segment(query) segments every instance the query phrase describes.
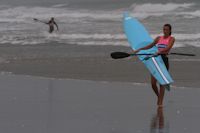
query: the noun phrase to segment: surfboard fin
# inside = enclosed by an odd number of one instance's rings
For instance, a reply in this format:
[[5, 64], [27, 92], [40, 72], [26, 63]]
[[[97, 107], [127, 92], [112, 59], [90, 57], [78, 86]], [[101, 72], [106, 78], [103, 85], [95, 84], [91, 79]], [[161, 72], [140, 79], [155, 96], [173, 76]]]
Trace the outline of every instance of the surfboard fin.
[[168, 91], [170, 91], [170, 84], [166, 84], [168, 85], [164, 85], [164, 88]]

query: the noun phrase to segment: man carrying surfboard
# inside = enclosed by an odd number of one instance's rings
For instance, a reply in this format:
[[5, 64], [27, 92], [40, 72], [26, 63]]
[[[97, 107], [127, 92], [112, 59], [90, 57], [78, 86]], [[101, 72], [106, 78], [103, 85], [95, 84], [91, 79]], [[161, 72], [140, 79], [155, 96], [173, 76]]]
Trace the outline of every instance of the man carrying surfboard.
[[[175, 38], [171, 36], [172, 30], [172, 28], [170, 24], [165, 24], [163, 27], [163, 36], [159, 36], [155, 38], [153, 42], [146, 46], [134, 51], [134, 53], [138, 53], [141, 50], [146, 50], [152, 48], [153, 46], [157, 46], [158, 48], [158, 52], [155, 54], [161, 54], [161, 56], [165, 64], [167, 69], [169, 69], [169, 64], [167, 55], [173, 46], [175, 41]], [[153, 89], [155, 93], [158, 98], [157, 105], [162, 108], [164, 96], [165, 90], [164, 86], [162, 85], [160, 85], [160, 92], [158, 89], [157, 85], [157, 81], [155, 77], [151, 75], [151, 84]]]

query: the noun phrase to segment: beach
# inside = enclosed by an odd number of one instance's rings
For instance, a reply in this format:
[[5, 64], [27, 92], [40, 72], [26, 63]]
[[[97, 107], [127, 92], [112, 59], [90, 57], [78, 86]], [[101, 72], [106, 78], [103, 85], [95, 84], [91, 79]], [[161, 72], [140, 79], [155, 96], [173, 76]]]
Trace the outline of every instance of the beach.
[[[122, 82], [129, 82], [149, 84], [150, 82], [150, 74], [143, 64], [139, 61], [137, 57], [130, 57], [128, 58], [115, 60], [110, 57], [110, 53], [117, 51], [131, 51], [130, 47], [114, 46], [87, 46], [69, 45], [65, 44], [61, 45], [49, 45], [45, 45], [31, 46], [13, 46], [7, 45], [1, 46], [0, 51], [1, 62], [0, 69], [3, 72], [9, 72], [14, 74], [25, 75], [32, 75], [36, 76], [45, 77], [67, 79], [77, 79], [99, 81]], [[170, 73], [173, 77], [174, 81], [173, 85], [179, 87], [200, 87], [199, 79], [200, 79], [198, 72], [200, 64], [200, 60], [199, 49], [194, 47], [192, 48], [176, 48], [171, 51], [185, 53], [186, 50], [188, 54], [189, 53], [197, 54], [195, 57], [179, 56], [169, 55], [170, 63]]]
[[[200, 4], [198, 0], [193, 0], [189, 1], [183, 0], [157, 0], [153, 1], [139, 0], [65, 0], [1, 0], [0, 5], [0, 133], [199, 133], [200, 107], [198, 103], [200, 94], [200, 77], [199, 73], [200, 59], [200, 29], [199, 25], [200, 17]], [[109, 55], [113, 52], [132, 52], [123, 28], [123, 12], [129, 12], [130, 16], [134, 17], [140, 21], [146, 28], [152, 38], [163, 35], [162, 30], [164, 24], [168, 23], [172, 25], [172, 35], [176, 40], [171, 52], [189, 54], [194, 54], [197, 56], [188, 56], [168, 55], [169, 59], [170, 67], [169, 73], [174, 81], [171, 85], [171, 91], [165, 91], [165, 97], [162, 109], [157, 107], [157, 98], [152, 90], [150, 82], [150, 74], [141, 61], [135, 56], [122, 59], [112, 59]], [[49, 25], [45, 25], [53, 16], [60, 29], [54, 31], [52, 34], [48, 33], [49, 29]]]
[[170, 133], [175, 133], [180, 132], [185, 133], [189, 132], [194, 133], [199, 130], [198, 123], [200, 117], [199, 113], [200, 107], [197, 103], [200, 93], [199, 88], [184, 88], [172, 87], [171, 92], [167, 92], [166, 95], [164, 107], [162, 110], [157, 108], [155, 104], [156, 98], [149, 85], [133, 83], [128, 83], [89, 81], [83, 80], [61, 79], [45, 78], [39, 77], [14, 75], [6, 74], [0, 74], [0, 81], [1, 86], [0, 93], [0, 103], [1, 107], [0, 114], [1, 118], [0, 123], [0, 132], [10, 133], [14, 132], [19, 133], [52, 133], [57, 132], [62, 133], [66, 132], [77, 133], [89, 133], [87, 132], [106, 133], [130, 132], [141, 133], [155, 133], [159, 132]]
[[[86, 133], [90, 132], [103, 133], [116, 133], [120, 132], [151, 133], [161, 132], [166, 133], [196, 133], [199, 129], [198, 124], [200, 107], [198, 103], [200, 93], [199, 76], [198, 72], [199, 66], [199, 49], [191, 47], [188, 51], [192, 51], [197, 56], [191, 57], [170, 56], [170, 72], [175, 82], [172, 84], [170, 92], [166, 91], [163, 108], [157, 108], [156, 101], [156, 97], [151, 88], [150, 81], [150, 74], [141, 62], [135, 57], [130, 57], [125, 59], [115, 60], [110, 57], [110, 53], [114, 51], [130, 51], [129, 47], [103, 46], [91, 46], [59, 45], [48, 44], [35, 46], [18, 46], [2, 45], [0, 49], [0, 85], [0, 101], [1, 109], [0, 114], [1, 118], [0, 123], [0, 131], [7, 133], [52, 133], [57, 132], [62, 133], [66, 132], [77, 133]], [[173, 51], [180, 52], [185, 52], [186, 48], [177, 48]]]

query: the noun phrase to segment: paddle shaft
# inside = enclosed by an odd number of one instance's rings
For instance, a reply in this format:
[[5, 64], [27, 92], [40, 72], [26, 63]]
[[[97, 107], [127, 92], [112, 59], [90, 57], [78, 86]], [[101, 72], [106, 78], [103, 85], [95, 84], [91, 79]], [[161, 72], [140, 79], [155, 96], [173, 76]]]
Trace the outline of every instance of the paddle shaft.
[[[152, 54], [154, 53], [141, 54], [143, 53], [139, 54], [130, 53], [122, 52], [113, 52], [112, 54], [111, 52], [111, 57], [114, 59], [118, 59], [125, 58], [131, 56], [135, 56], [148, 55], [144, 58], [149, 58], [154, 57], [160, 55], [166, 55], [166, 54]], [[180, 53], [171, 53], [167, 54], [167, 55], [174, 55], [189, 56], [196, 56], [194, 54], [190, 54]]]
[[38, 19], [34, 18], [33, 20], [39, 22], [46, 24], [47, 23]]
[[[174, 55], [187, 56], [195, 56], [195, 54], [191, 54], [179, 53], [169, 53], [167, 54], [157, 54], [160, 55]], [[130, 56], [134, 56], [145, 55], [157, 55], [155, 54], [129, 54]]]

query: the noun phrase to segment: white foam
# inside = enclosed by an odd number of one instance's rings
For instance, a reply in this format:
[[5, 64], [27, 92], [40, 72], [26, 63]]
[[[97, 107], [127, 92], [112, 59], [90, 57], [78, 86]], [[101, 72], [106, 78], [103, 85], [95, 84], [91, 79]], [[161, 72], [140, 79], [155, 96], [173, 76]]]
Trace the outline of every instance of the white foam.
[[54, 8], [60, 8], [67, 7], [69, 5], [66, 3], [64, 4], [58, 4], [51, 6]]
[[181, 12], [195, 5], [194, 3], [180, 3], [182, 4], [174, 3], [170, 3], [164, 4], [158, 3], [154, 4], [150, 3], [145, 3], [147, 4], [134, 4], [130, 7], [132, 10], [132, 12], [135, 17], [142, 18], [146, 18], [152, 16], [158, 16], [156, 17], [167, 15], [173, 15], [175, 11], [177, 12]]
[[[73, 10], [67, 7], [67, 4], [58, 4], [50, 7], [27, 7], [23, 6], [15, 7], [4, 6], [0, 7], [0, 22], [19, 22], [17, 21], [23, 22], [21, 21], [27, 22], [27, 20], [31, 21], [32, 18], [44, 19], [48, 19], [53, 16], [59, 19], [60, 22], [82, 22], [86, 20], [92, 19], [97, 21], [100, 20], [104, 20], [121, 21], [122, 19], [122, 14], [124, 11], [124, 9], [121, 9], [106, 11], [85, 10], [81, 9], [77, 10]], [[193, 16], [200, 17], [200, 11], [198, 10], [199, 11], [188, 12], [187, 9], [189, 9], [195, 5], [194, 3], [170, 3], [164, 4], [158, 3], [152, 4], [154, 3], [147, 3], [143, 4], [134, 4], [129, 8], [132, 10], [131, 13], [133, 16], [141, 19], [146, 18], [152, 16], [162, 16], [167, 14], [174, 15], [178, 15]]]
[[127, 41], [114, 41], [116, 42], [112, 41], [88, 41], [84, 42], [78, 41], [80, 42], [74, 42], [75, 44], [82, 45], [91, 45], [95, 46], [93, 45], [102, 46], [106, 46], [110, 45], [115, 46], [124, 46], [129, 47], [129, 45]]
[[[69, 43], [81, 45], [106, 45], [129, 46], [128, 43], [127, 39], [124, 33], [120, 34], [102, 34], [98, 33], [90, 34], [68, 34], [56, 33], [50, 34], [47, 32], [43, 32], [45, 33], [35, 34], [30, 34], [26, 36], [25, 37], [24, 33], [19, 34], [19, 33], [15, 35], [16, 34], [10, 35], [4, 35], [0, 36], [0, 43], [20, 44], [24, 45], [29, 44], [36, 44], [47, 43], [52, 41], [56, 41], [59, 43]], [[176, 41], [174, 47], [184, 47], [189, 46], [200, 47], [200, 34], [176, 34], [172, 35], [176, 38]], [[156, 34], [153, 34], [152, 37], [154, 38], [159, 35]]]
[[121, 13], [113, 11], [98, 11], [80, 10], [73, 10], [66, 8], [59, 8], [57, 7], [62, 7], [67, 5], [56, 5], [52, 7], [29, 7], [19, 6], [21, 7], [8, 8], [0, 10], [0, 22], [13, 22], [20, 21], [24, 20], [25, 21], [32, 18], [44, 19], [48, 19], [53, 16], [54, 16], [59, 19], [61, 17], [60, 22], [67, 22], [67, 21], [71, 22], [75, 21], [75, 22], [79, 21], [80, 22], [87, 18], [87, 19], [102, 20], [114, 20], [121, 21], [122, 16]]
[[180, 12], [175, 13], [176, 15], [180, 15], [184, 17], [185, 18], [191, 19], [192, 18], [199, 18], [200, 16], [200, 10], [196, 10], [194, 11]]
[[94, 34], [65, 34], [57, 35], [59, 38], [64, 39], [98, 39], [96, 40], [101, 39], [101, 40], [104, 39], [108, 39], [112, 40], [111, 39], [115, 40], [119, 40], [124, 39], [126, 38], [124, 34], [100, 34], [96, 33]]
[[[75, 43], [81, 45], [114, 45], [125, 46], [129, 46], [125, 35], [123, 34], [66, 34], [58, 36], [61, 39], [74, 40]], [[176, 34], [172, 35], [176, 38], [176, 41], [174, 47], [184, 47], [189, 46], [200, 47], [200, 34]], [[151, 36], [154, 38], [159, 35], [154, 34], [154, 35]], [[83, 41], [78, 41], [81, 40]], [[100, 40], [102, 41], [99, 41]]]
[[198, 34], [173, 34], [173, 36], [175, 36], [177, 40], [196, 40], [200, 39], [200, 33], [196, 33]]
[[45, 43], [45, 40], [42, 40], [40, 39], [41, 40], [37, 39], [39, 40], [34, 39], [30, 39], [23, 35], [24, 36], [20, 35], [19, 36], [13, 35], [14, 36], [9, 35], [11, 36], [6, 35], [2, 35], [0, 38], [0, 43], [3, 44], [16, 44], [25, 45], [29, 45], [38, 44]]
[[[45, 33], [47, 36], [52, 37], [57, 37], [61, 39], [82, 39], [80, 40], [85, 39], [98, 39], [96, 40], [100, 39], [101, 41], [101, 39], [118, 40], [126, 40], [126, 37], [124, 33], [120, 34], [102, 34], [98, 33], [90, 34], [51, 34]], [[200, 33], [196, 34], [178, 34], [176, 33], [172, 35], [176, 38], [177, 41], [187, 41], [200, 40]], [[156, 38], [158, 36], [163, 34], [151, 34], [152, 38]]]
[[182, 9], [189, 8], [195, 5], [194, 3], [179, 3], [181, 4], [175, 3], [170, 3], [164, 4], [158, 3], [154, 4], [150, 3], [146, 3], [144, 4], [134, 4], [130, 7], [132, 8], [134, 12], [144, 12], [153, 13], [164, 12], [168, 12]]
[[[95, 33], [97, 30], [90, 34], [86, 34], [78, 32], [76, 32], [80, 34], [72, 34], [62, 33], [50, 34], [46, 32], [44, 33], [37, 33], [42, 31], [38, 31], [42, 26], [35, 30], [39, 24], [37, 25], [34, 23], [33, 18], [37, 18], [43, 20], [47, 20], [51, 17], [54, 16], [58, 21], [62, 25], [74, 23], [80, 24], [86, 22], [84, 21], [97, 20], [99, 23], [99, 20], [105, 21], [106, 20], [118, 21], [122, 22], [122, 14], [125, 9], [109, 11], [81, 10], [73, 10], [68, 8], [66, 4], [59, 4], [51, 7], [27, 7], [23, 6], [15, 7], [4, 6], [0, 7], [0, 22], [10, 25], [0, 27], [0, 31], [5, 35], [0, 35], [0, 43], [23, 44], [39, 44], [52, 41], [58, 41], [56, 42], [66, 43], [70, 42], [75, 43], [82, 45], [119, 45], [126, 46], [128, 45], [127, 40], [124, 33], [115, 34], [101, 33]], [[150, 16], [154, 16], [170, 14], [192, 16], [200, 16], [200, 11], [187, 11], [187, 9], [191, 9], [194, 5], [194, 3], [169, 3], [165, 4], [157, 3], [156, 4], [150, 3], [146, 3], [144, 4], [133, 4], [131, 7], [132, 11], [132, 15], [139, 18], [145, 18]], [[173, 34], [176, 39], [176, 43], [175, 47], [179, 47], [192, 46], [199, 47], [200, 33], [195, 34]], [[8, 30], [13, 31], [18, 30], [15, 32], [9, 33]], [[154, 34], [152, 38], [154, 38], [158, 35]], [[17, 32], [23, 30], [26, 32]], [[26, 33], [29, 33], [26, 38]], [[16, 23], [14, 24], [8, 24], [10, 23]], [[118, 31], [122, 32], [121, 30]], [[3, 33], [6, 32], [7, 34]]]

